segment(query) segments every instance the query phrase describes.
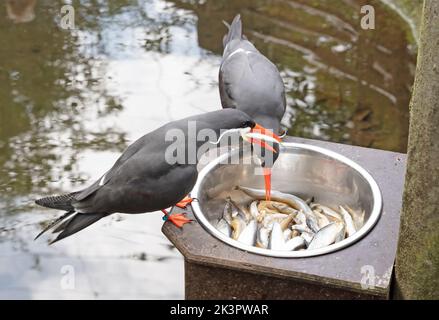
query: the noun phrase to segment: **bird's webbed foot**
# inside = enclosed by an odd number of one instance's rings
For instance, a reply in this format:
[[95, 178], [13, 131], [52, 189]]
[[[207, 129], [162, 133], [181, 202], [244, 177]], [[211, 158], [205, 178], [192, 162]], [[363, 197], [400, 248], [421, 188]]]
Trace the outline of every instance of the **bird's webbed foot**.
[[194, 221], [192, 219], [188, 219], [185, 215], [186, 215], [186, 213], [182, 213], [170, 214], [165, 210], [162, 210], [162, 211], [165, 215], [164, 214], [163, 220], [167, 221], [168, 220], [173, 223], [173, 224], [179, 228], [182, 228], [184, 224]]
[[183, 209], [187, 209], [186, 208], [189, 204], [193, 202], [194, 199], [189, 196], [187, 196], [175, 205], [178, 207]]

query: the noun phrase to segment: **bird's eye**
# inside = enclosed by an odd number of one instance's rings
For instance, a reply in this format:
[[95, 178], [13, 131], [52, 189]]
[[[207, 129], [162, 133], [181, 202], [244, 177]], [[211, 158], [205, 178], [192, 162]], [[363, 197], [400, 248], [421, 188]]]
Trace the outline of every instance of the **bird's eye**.
[[253, 128], [255, 124], [253, 121], [244, 121], [242, 124], [242, 128], [250, 127]]

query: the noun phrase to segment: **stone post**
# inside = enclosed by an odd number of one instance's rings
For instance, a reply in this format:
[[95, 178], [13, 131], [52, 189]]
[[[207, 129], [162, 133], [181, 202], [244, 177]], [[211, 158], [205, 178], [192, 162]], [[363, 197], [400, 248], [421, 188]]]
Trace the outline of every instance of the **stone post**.
[[410, 108], [410, 122], [407, 166], [399, 240], [396, 261], [396, 274], [394, 292], [394, 298], [401, 299], [439, 299], [439, 0], [425, 0], [423, 11], [416, 76]]

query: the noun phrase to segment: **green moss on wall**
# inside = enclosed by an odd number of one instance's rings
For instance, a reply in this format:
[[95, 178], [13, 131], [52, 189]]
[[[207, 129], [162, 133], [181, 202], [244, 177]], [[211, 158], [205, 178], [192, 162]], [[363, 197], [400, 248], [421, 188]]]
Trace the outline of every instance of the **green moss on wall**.
[[437, 162], [439, 155], [439, 132], [436, 127], [439, 122], [439, 41], [439, 26], [437, 22], [439, 18], [439, 0], [426, 0], [423, 20], [421, 26], [421, 35], [419, 47], [418, 63], [412, 99], [410, 107], [410, 123], [407, 168], [398, 249], [396, 261], [396, 276], [394, 297], [405, 299], [439, 299], [439, 169]]
[[421, 21], [423, 0], [380, 0], [384, 3], [389, 6], [400, 14], [407, 22], [411, 26], [413, 40], [417, 43], [419, 42], [419, 36]]

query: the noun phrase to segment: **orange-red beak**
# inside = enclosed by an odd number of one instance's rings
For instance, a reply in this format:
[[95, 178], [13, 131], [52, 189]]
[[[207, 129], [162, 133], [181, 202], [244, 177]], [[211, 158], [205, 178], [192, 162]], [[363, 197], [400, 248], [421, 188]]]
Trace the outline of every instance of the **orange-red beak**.
[[[252, 133], [256, 133], [267, 136], [279, 142], [281, 142], [281, 138], [270, 130], [265, 128], [262, 126], [258, 124], [256, 124], [254, 128], [252, 128], [250, 132]], [[254, 138], [250, 138], [249, 141], [250, 143], [254, 143], [259, 145], [264, 148], [269, 150], [274, 153], [278, 152], [270, 145], [264, 141], [260, 139]]]
[[274, 153], [277, 153], [277, 151], [271, 146], [264, 141], [263, 141], [259, 139], [251, 138], [250, 137], [249, 142], [253, 144], [254, 143], [259, 145], [264, 148], [269, 150]]
[[260, 133], [262, 134], [273, 138], [279, 142], [281, 142], [281, 138], [276, 134], [271, 131], [272, 130], [267, 129], [262, 126], [258, 124], [254, 125], [256, 126], [249, 132]]
[[[263, 172], [265, 185], [265, 190], [266, 200], [270, 202], [271, 196], [271, 168], [263, 168]], [[281, 142], [281, 138], [270, 130], [265, 128], [258, 124], [256, 124], [256, 126], [250, 131], [253, 133], [260, 133], [260, 134], [268, 136], [274, 139], [279, 142]], [[264, 141], [259, 139], [252, 138], [249, 142], [258, 144], [262, 147], [271, 151], [274, 153], [278, 152], [273, 148], [273, 147]]]
[[264, 179], [265, 185], [265, 195], [266, 201], [270, 201], [271, 199], [271, 168], [263, 168]]

